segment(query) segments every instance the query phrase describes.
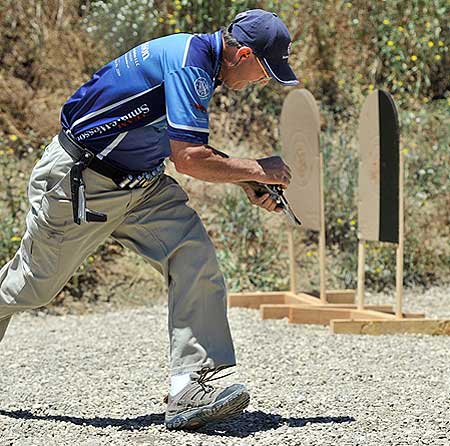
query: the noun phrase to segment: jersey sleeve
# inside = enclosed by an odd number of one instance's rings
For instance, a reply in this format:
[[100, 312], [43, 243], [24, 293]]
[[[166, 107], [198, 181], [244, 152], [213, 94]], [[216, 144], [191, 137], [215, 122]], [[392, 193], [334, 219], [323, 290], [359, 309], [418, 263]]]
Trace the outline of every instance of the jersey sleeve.
[[207, 108], [213, 92], [213, 83], [210, 75], [200, 68], [188, 66], [168, 73], [165, 78], [165, 88], [166, 110], [168, 126], [168, 135], [170, 139], [201, 144], [205, 144], [208, 142], [209, 130], [209, 121]]

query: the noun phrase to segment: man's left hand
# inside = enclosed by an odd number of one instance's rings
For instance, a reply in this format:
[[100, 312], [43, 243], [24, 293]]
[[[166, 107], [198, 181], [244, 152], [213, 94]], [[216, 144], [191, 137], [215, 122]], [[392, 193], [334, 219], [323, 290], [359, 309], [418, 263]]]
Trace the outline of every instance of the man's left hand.
[[283, 208], [278, 205], [276, 201], [271, 198], [269, 193], [265, 193], [261, 196], [258, 196], [255, 191], [251, 186], [244, 184], [239, 184], [245, 192], [250, 202], [255, 205], [263, 208], [270, 212], [282, 212]]

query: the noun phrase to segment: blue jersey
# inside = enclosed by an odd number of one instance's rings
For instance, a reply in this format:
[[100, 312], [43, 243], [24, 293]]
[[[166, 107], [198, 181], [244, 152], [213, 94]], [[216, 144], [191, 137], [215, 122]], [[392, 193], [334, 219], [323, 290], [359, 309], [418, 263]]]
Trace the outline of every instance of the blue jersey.
[[209, 126], [207, 107], [217, 83], [222, 53], [222, 32], [211, 34], [175, 34], [149, 41], [138, 46], [104, 66], [66, 102], [61, 111], [61, 123], [64, 130], [70, 130], [74, 138], [83, 146], [93, 151], [97, 157], [114, 166], [127, 170], [138, 171], [149, 170], [171, 154], [169, 139], [203, 144], [208, 142]]

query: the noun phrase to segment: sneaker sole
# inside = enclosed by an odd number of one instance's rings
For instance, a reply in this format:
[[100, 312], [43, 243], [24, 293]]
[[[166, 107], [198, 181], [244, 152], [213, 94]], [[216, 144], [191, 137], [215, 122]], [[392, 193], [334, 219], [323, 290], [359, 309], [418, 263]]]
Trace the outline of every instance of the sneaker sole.
[[197, 409], [191, 410], [175, 416], [170, 420], [165, 422], [167, 429], [187, 429], [191, 430], [199, 428], [210, 422], [217, 422], [227, 420], [235, 417], [241, 414], [245, 408], [249, 405], [250, 400], [250, 396], [246, 389], [244, 388], [227, 397], [212, 404], [201, 407]]

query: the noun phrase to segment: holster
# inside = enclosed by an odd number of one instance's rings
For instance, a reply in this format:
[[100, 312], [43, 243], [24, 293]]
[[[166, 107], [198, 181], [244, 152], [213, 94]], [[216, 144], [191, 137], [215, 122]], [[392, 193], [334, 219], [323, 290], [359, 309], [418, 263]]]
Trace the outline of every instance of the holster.
[[82, 173], [88, 166], [94, 155], [87, 150], [83, 152], [81, 159], [75, 162], [70, 171], [70, 181], [72, 201], [72, 205], [74, 222], [79, 225], [83, 222], [106, 222], [107, 218], [106, 214], [91, 210], [86, 207], [85, 185]]

